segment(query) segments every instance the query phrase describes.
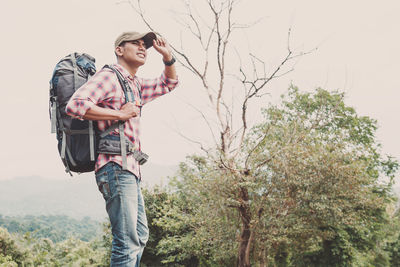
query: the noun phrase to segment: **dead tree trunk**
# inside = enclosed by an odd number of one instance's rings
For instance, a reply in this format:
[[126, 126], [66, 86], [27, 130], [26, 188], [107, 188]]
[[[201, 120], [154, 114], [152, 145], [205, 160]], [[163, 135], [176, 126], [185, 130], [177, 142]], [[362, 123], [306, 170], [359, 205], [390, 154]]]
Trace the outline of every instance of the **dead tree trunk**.
[[240, 237], [239, 242], [239, 247], [237, 263], [237, 267], [251, 267], [250, 260], [250, 256], [251, 238], [251, 229], [250, 225], [251, 217], [251, 213], [249, 205], [249, 197], [247, 188], [242, 187], [240, 188], [239, 199], [242, 204], [238, 207], [242, 224]]

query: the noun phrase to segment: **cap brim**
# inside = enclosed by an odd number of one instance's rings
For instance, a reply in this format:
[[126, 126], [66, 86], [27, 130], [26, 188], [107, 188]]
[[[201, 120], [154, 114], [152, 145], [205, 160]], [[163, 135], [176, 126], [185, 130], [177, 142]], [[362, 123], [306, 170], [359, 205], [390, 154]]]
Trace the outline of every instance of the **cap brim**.
[[[153, 46], [153, 40], [156, 39], [157, 39], [156, 34], [153, 32], [142, 33], [132, 32], [134, 33], [126, 32], [128, 33], [123, 33], [117, 40], [114, 45], [115, 45], [115, 47], [119, 46], [123, 43], [128, 41], [141, 40], [139, 39], [143, 40], [146, 47], [146, 49], [147, 49]], [[123, 36], [125, 35], [131, 35], [129, 36]]]
[[153, 32], [149, 32], [147, 33], [141, 38], [144, 42], [146, 46], [146, 50], [147, 49], [153, 46], [153, 40], [157, 39], [156, 34]]

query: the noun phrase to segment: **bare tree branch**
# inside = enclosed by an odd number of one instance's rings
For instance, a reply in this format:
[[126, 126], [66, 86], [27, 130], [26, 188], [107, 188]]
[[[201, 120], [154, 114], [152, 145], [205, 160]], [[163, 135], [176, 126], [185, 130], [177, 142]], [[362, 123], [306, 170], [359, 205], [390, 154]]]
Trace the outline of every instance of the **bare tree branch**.
[[260, 18], [259, 18], [256, 20], [250, 23], [245, 24], [233, 23], [232, 24], [232, 29], [243, 29], [250, 28], [258, 24], [264, 20], [266, 18], [270, 16], [265, 16]]
[[193, 109], [200, 114], [203, 119], [208, 127], [210, 132], [213, 138], [214, 143], [216, 146], [218, 145], [217, 140], [214, 133], [213, 127], [212, 127], [210, 122], [205, 115], [204, 112], [203, 112], [192, 104], [186, 101], [182, 100], [180, 101], [182, 101]]
[[203, 144], [201, 142], [188, 137], [189, 136], [184, 135], [179, 129], [175, 129], [171, 128], [170, 129], [183, 138], [188, 141], [199, 146], [199, 148], [203, 151], [208, 155], [209, 155], [210, 151], [210, 149], [205, 148]]
[[268, 128], [266, 130], [264, 135], [259, 141], [248, 153], [246, 157], [245, 164], [245, 169], [247, 169], [250, 167], [248, 166], [249, 160], [250, 158], [256, 149], [259, 148], [260, 145], [265, 141], [268, 136], [268, 134], [270, 126], [268, 126]]

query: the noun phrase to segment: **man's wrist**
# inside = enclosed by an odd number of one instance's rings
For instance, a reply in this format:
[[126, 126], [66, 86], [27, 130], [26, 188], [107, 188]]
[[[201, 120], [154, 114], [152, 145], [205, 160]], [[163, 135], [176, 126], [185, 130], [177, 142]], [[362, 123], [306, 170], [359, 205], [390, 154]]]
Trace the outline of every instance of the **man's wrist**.
[[119, 120], [124, 120], [125, 115], [122, 111], [118, 110], [115, 110], [115, 114], [114, 112], [116, 118], [114, 119]]
[[169, 55], [164, 55], [163, 57], [163, 61], [166, 62], [167, 62], [171, 61], [173, 57], [172, 54], [167, 54]]
[[173, 56], [169, 61], [163, 60], [163, 61], [166, 66], [172, 66], [175, 62], [176, 60]]

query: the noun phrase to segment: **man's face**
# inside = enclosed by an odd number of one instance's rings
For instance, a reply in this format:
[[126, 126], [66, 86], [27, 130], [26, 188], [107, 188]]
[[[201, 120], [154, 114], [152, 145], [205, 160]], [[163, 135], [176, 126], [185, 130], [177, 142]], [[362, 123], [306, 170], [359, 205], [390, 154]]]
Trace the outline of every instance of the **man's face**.
[[129, 41], [125, 42], [121, 47], [120, 45], [120, 53], [123, 60], [130, 65], [139, 66], [143, 65], [146, 61], [147, 53], [146, 47], [144, 41], [140, 39], [141, 40]]

